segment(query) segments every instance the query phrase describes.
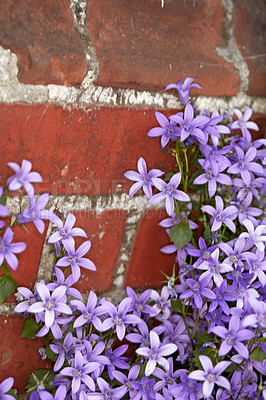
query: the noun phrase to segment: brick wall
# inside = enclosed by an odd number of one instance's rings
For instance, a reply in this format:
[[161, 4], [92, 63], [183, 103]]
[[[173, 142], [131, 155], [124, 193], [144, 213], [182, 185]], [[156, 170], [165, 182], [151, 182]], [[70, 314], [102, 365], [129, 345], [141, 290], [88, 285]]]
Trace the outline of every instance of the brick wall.
[[[138, 158], [143, 155], [149, 168], [158, 167], [163, 160], [166, 165], [172, 165], [169, 156], [160, 149], [159, 141], [147, 137], [146, 132], [157, 124], [153, 111], [161, 109], [167, 116], [181, 107], [176, 95], [162, 91], [166, 85], [189, 76], [195, 77], [205, 90], [195, 91], [197, 108], [226, 111], [238, 106], [243, 112], [249, 106], [253, 107], [255, 120], [261, 127], [260, 135], [264, 134], [266, 122], [266, 81], [265, 30], [264, 25], [266, 8], [264, 0], [102, 0], [72, 1], [7, 0], [0, 2], [0, 119], [1, 151], [0, 164], [2, 176], [6, 176], [6, 163], [12, 161], [20, 163], [25, 158], [32, 161], [34, 170], [39, 171], [45, 181], [36, 188], [37, 193], [49, 192], [52, 196], [48, 206], [64, 219], [69, 211], [74, 211], [77, 218], [77, 225], [85, 229], [92, 244], [90, 256], [97, 266], [97, 272], [84, 272], [77, 288], [85, 293], [92, 289], [118, 302], [124, 295], [126, 284], [135, 288], [160, 287], [164, 278], [161, 272], [171, 273], [174, 256], [161, 254], [159, 248], [169, 243], [167, 236], [158, 223], [165, 215], [164, 209], [148, 206], [145, 196], [139, 195], [129, 201], [127, 193], [130, 186], [122, 174], [128, 169], [135, 169]], [[15, 300], [13, 296], [0, 306], [0, 381], [13, 374], [18, 392], [23, 393], [28, 376], [33, 369], [50, 367], [48, 362], [40, 359], [38, 352], [42, 340], [21, 339], [22, 318], [13, 314]], [[30, 286], [40, 279], [48, 280], [51, 273], [51, 257], [46, 241], [52, 229], [47, 224], [44, 235], [38, 235], [34, 226], [29, 226], [29, 234], [22, 230], [15, 229], [15, 239], [25, 241], [29, 246], [19, 259], [19, 267], [14, 276], [20, 285]], [[7, 206], [16, 214], [25, 198], [9, 197]]]

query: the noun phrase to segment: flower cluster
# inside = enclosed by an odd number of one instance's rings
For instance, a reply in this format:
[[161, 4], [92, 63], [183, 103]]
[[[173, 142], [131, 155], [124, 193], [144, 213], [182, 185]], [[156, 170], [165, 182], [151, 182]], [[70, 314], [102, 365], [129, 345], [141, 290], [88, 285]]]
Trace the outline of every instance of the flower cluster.
[[[48, 219], [57, 228], [48, 241], [54, 248], [55, 266], [51, 283], [38, 282], [35, 288], [18, 287], [15, 311], [25, 315], [24, 336], [30, 326], [28, 335], [46, 336], [47, 347], [39, 350], [42, 358], [48, 357], [55, 362], [53, 371], [35, 372], [28, 392], [31, 400], [71, 399], [78, 400], [96, 399], [169, 400], [177, 399], [186, 400], [266, 399], [266, 275], [265, 243], [266, 239], [266, 219], [263, 207], [266, 183], [266, 143], [264, 139], [252, 140], [250, 130], [258, 130], [258, 126], [250, 120], [253, 110], [247, 109], [244, 115], [237, 109], [233, 110], [237, 120], [219, 114], [217, 109], [211, 114], [206, 110], [200, 114], [189, 100], [190, 88], [202, 88], [188, 77], [183, 83], [167, 85], [166, 90], [177, 89], [184, 110], [167, 118], [158, 111], [155, 115], [160, 127], [153, 128], [147, 133], [149, 137], [160, 137], [161, 146], [174, 156], [173, 170], [149, 169], [141, 156], [137, 163], [138, 171], [128, 170], [124, 175], [134, 183], [129, 192], [131, 198], [142, 188], [151, 205], [162, 202], [168, 215], [159, 225], [165, 228], [171, 243], [160, 250], [165, 254], [177, 254], [172, 276], [167, 277], [167, 284], [159, 291], [149, 289], [140, 294], [128, 287], [126, 298], [116, 305], [104, 298], [99, 299], [92, 290], [87, 299], [73, 286], [80, 277], [80, 268], [96, 269], [94, 263], [85, 256], [91, 245], [84, 230], [73, 226], [76, 220], [71, 212], [64, 222], [45, 208], [49, 198], [47, 193], [35, 199], [32, 183], [40, 181], [39, 174], [30, 172], [31, 164], [24, 160], [21, 167], [13, 163], [8, 164], [16, 173], [7, 180], [9, 191], [24, 187], [29, 197], [29, 207], [16, 216], [19, 224], [33, 222], [40, 233], [44, 230], [43, 220]], [[12, 226], [8, 226], [0, 240], [0, 260], [14, 269], [19, 265], [15, 254], [22, 252], [26, 246], [22, 243], [13, 243]], [[8, 392], [14, 382], [9, 378], [0, 385], [0, 398]], [[75, 249], [75, 236], [81, 236], [85, 240], [79, 248]], [[6, 217], [9, 213], [5, 205], [0, 205], [0, 216]]]

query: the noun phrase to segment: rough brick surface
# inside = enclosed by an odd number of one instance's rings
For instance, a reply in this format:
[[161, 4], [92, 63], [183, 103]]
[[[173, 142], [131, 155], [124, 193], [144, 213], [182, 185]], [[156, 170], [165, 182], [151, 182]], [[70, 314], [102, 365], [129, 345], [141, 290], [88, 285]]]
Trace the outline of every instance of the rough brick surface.
[[[97, 270], [96, 272], [81, 268], [81, 278], [75, 286], [82, 292], [87, 292], [92, 289], [97, 292], [106, 291], [111, 289], [113, 279], [114, 271], [117, 265], [117, 260], [122, 241], [125, 224], [127, 216], [127, 211], [121, 210], [106, 210], [98, 215], [95, 211], [84, 210], [73, 211], [77, 219], [75, 226], [81, 227], [87, 234], [88, 238], [92, 243], [91, 248], [85, 257], [90, 259], [95, 263]], [[81, 244], [81, 240], [75, 238], [76, 244], [77, 242], [76, 248]]]
[[23, 158], [31, 160], [34, 170], [40, 172], [44, 181], [40, 186], [40, 191], [52, 194], [81, 194], [94, 195], [111, 193], [117, 191], [117, 183], [122, 185], [120, 189], [127, 192], [131, 184], [124, 176], [124, 172], [129, 169], [136, 169], [137, 161], [141, 155], [147, 160], [149, 169], [156, 167], [162, 162], [169, 160], [172, 164], [172, 158], [167, 152], [163, 151], [157, 138], [149, 138], [146, 133], [153, 127], [158, 125], [152, 109], [143, 109], [120, 107], [92, 107], [85, 110], [75, 108], [67, 109], [54, 105], [10, 105], [0, 104], [0, 124], [1, 148], [0, 171], [6, 171], [6, 164], [10, 161], [21, 163]]
[[223, 45], [220, 28], [224, 12], [224, 8], [221, 0], [206, 0], [188, 1], [178, 0], [166, 1], [163, 9], [159, 0], [141, 0], [129, 2], [124, 0], [114, 0], [110, 3], [103, 0], [90, 0], [88, 10], [88, 29], [99, 60], [100, 67], [99, 84], [105, 86], [127, 87], [152, 90], [163, 90], [166, 85], [189, 76], [195, 77], [204, 88], [204, 94], [215, 95], [233, 95], [237, 93], [239, 86], [239, 78], [235, 69], [215, 53], [216, 47]]
[[249, 78], [250, 82], [248, 93], [251, 95], [266, 96], [266, 56], [265, 52], [266, 34], [265, 24], [266, 4], [264, 0], [235, 0], [234, 3], [235, 10], [234, 23], [234, 33], [238, 47], [246, 62], [247, 62], [250, 74]]
[[15, 381], [13, 387], [17, 389], [19, 393], [25, 392], [25, 387], [28, 380], [29, 376], [34, 369], [51, 369], [51, 363], [47, 360], [41, 360], [38, 350], [43, 344], [42, 339], [26, 339], [20, 337], [23, 326], [23, 318], [16, 316], [10, 316], [6, 317], [0, 317], [0, 382], [8, 377], [13, 376]]
[[[19, 262], [17, 270], [13, 271], [10, 267], [9, 270], [17, 282], [19, 286], [33, 287], [35, 283], [40, 261], [45, 238], [48, 226], [48, 224], [46, 221], [46, 227], [44, 232], [42, 235], [38, 232], [33, 223], [24, 224], [28, 231], [27, 233], [22, 227], [17, 225], [13, 229], [14, 235], [13, 242], [22, 242], [26, 243], [26, 248], [23, 252], [19, 253]], [[8, 300], [12, 302], [16, 302], [13, 294]], [[3, 273], [0, 269], [0, 275]]]
[[44, 1], [34, 0], [9, 0], [11, 1], [0, 1], [0, 44], [5, 48], [11, 49], [18, 57], [18, 77], [21, 82], [26, 83], [55, 84], [72, 85], [81, 82], [86, 72], [86, 60], [85, 55], [80, 45], [74, 28], [72, 15], [69, 5], [69, 0], [58, 1], [48, 0]]
[[162, 272], [171, 275], [175, 259], [175, 255], [167, 255], [160, 252], [160, 248], [171, 243], [163, 228], [157, 225], [163, 219], [167, 217], [166, 211], [158, 209], [160, 210], [148, 210], [143, 217], [141, 221], [135, 238], [130, 260], [126, 272], [125, 285], [135, 288], [162, 287], [165, 280], [166, 279]]

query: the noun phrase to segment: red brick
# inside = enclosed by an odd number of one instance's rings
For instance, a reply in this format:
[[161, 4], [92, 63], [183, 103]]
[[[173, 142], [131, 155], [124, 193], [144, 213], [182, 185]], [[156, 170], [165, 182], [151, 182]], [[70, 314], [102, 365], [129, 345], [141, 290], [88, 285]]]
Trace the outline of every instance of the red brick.
[[[188, 76], [195, 77], [198, 83], [204, 87], [204, 94], [233, 96], [238, 92], [239, 80], [236, 69], [215, 53], [216, 47], [223, 45], [220, 29], [224, 13], [224, 7], [221, 0], [207, 0], [187, 1], [181, 0], [167, 1], [162, 9], [160, 0], [148, 0], [128, 1], [114, 0], [110, 3], [103, 0], [90, 0], [88, 8], [88, 29], [99, 60], [100, 67], [99, 84], [105, 86], [127, 87], [152, 90], [163, 90], [168, 83], [173, 83]], [[195, 93], [202, 93], [198, 89]]]
[[234, 3], [235, 12], [234, 19], [234, 33], [237, 44], [240, 51], [248, 65], [250, 74], [249, 77], [250, 83], [248, 91], [250, 95], [266, 96], [266, 58], [265, 51], [266, 33], [265, 26], [266, 4], [264, 0], [235, 0]]
[[20, 337], [23, 326], [23, 318], [16, 316], [8, 316], [6, 317], [0, 317], [0, 382], [8, 377], [13, 376], [15, 381], [13, 387], [17, 389], [19, 393], [24, 393], [26, 384], [27, 384], [29, 376], [34, 369], [51, 369], [51, 364], [49, 360], [41, 360], [38, 350], [40, 347], [44, 345], [42, 339], [28, 339]]
[[[92, 243], [90, 251], [84, 257], [91, 259], [96, 265], [97, 271], [88, 271], [81, 267], [81, 277], [75, 287], [82, 292], [87, 292], [92, 289], [97, 292], [110, 290], [112, 285], [114, 271], [117, 265], [117, 260], [122, 240], [127, 215], [127, 211], [121, 210], [106, 210], [99, 214], [94, 211], [84, 210], [73, 211], [77, 218], [75, 226], [83, 228], [87, 234], [88, 238]], [[76, 248], [81, 244], [81, 240], [75, 240], [77, 242]]]
[[166, 279], [162, 272], [171, 275], [175, 259], [175, 254], [171, 255], [164, 254], [159, 250], [164, 246], [170, 244], [169, 238], [164, 229], [158, 226], [158, 223], [167, 216], [164, 210], [148, 210], [143, 217], [141, 221], [135, 238], [130, 260], [126, 272], [125, 285], [135, 288], [161, 287]]
[[[9, 270], [17, 282], [19, 286], [33, 287], [35, 283], [38, 271], [40, 261], [45, 238], [48, 226], [48, 222], [45, 223], [46, 227], [44, 233], [41, 235], [37, 230], [33, 223], [24, 224], [29, 233], [26, 232], [21, 226], [17, 225], [13, 229], [14, 235], [13, 242], [22, 242], [26, 243], [26, 248], [23, 252], [18, 254], [20, 256], [17, 270], [15, 271], [9, 267]], [[8, 302], [14, 302], [16, 301], [13, 295], [8, 299]], [[0, 275], [2, 275], [2, 270], [0, 270]]]
[[11, 0], [0, 2], [0, 23], [1, 27], [0, 36], [0, 43], [3, 47], [9, 49], [18, 55], [18, 77], [20, 81], [24, 83], [41, 84], [54, 84], [73, 85], [81, 82], [86, 72], [86, 60], [84, 52], [79, 43], [74, 27], [72, 14], [69, 5], [69, 0], [58, 1], [48, 0], [44, 1], [34, 0]]
[[1, 151], [0, 168], [1, 174], [6, 171], [6, 164], [11, 161], [21, 163], [23, 158], [30, 160], [33, 165], [33, 170], [40, 172], [44, 180], [38, 191], [53, 194], [84, 194], [91, 195], [106, 194], [117, 191], [117, 183], [122, 185], [121, 190], [127, 192], [131, 184], [124, 176], [124, 172], [129, 169], [136, 169], [139, 157], [143, 156], [147, 161], [149, 169], [159, 166], [162, 161], [172, 165], [173, 159], [166, 151], [162, 150], [158, 138], [148, 138], [147, 133], [150, 129], [158, 124], [152, 109], [143, 109], [120, 107], [91, 107], [85, 111], [74, 107], [70, 111], [57, 105], [10, 105], [0, 104], [0, 123]]

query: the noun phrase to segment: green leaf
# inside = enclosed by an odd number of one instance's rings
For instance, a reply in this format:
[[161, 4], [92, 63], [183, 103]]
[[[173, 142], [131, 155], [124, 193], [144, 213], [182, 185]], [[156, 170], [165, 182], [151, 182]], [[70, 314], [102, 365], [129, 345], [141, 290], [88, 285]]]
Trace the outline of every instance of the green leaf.
[[206, 347], [202, 352], [200, 351], [201, 347], [201, 345], [197, 345], [195, 350], [193, 352], [194, 356], [195, 356], [193, 360], [196, 366], [200, 369], [202, 369], [202, 367], [201, 363], [199, 359], [199, 355], [205, 355], [209, 357], [212, 361], [213, 365], [215, 365], [215, 357], [216, 349], [210, 348], [211, 347]]
[[8, 277], [6, 275], [2, 275], [0, 278], [0, 304], [2, 304], [14, 291], [16, 287], [15, 283]]
[[6, 195], [2, 195], [0, 198], [0, 204], [4, 206], [6, 205], [7, 200], [7, 196]]
[[214, 338], [214, 335], [213, 334], [209, 334], [206, 332], [202, 332], [198, 334], [195, 337], [197, 341], [201, 346], [206, 343], [211, 342], [213, 342]]
[[21, 337], [24, 338], [34, 338], [37, 333], [39, 332], [40, 328], [40, 327], [37, 323], [33, 318], [27, 318], [24, 323], [22, 332]]
[[260, 362], [264, 361], [266, 357], [265, 353], [262, 351], [260, 346], [257, 347], [251, 352], [250, 357], [251, 358]]
[[48, 358], [54, 362], [56, 362], [58, 356], [51, 350], [50, 345], [47, 345], [46, 348], [46, 354]]
[[172, 177], [174, 174], [173, 172], [167, 172], [165, 175], [165, 180], [164, 178], [165, 182], [169, 182]]
[[40, 383], [44, 384], [45, 386], [49, 386], [49, 385], [53, 379], [55, 374], [50, 370], [34, 370], [30, 376], [29, 379], [28, 383], [26, 387], [26, 388], [28, 392], [29, 393], [36, 389]]
[[176, 313], [180, 313], [181, 315], [182, 311], [182, 308], [180, 303], [180, 299], [179, 302], [177, 300], [173, 299], [171, 299], [171, 306], [172, 310]]
[[179, 250], [180, 250], [191, 240], [192, 236], [192, 232], [188, 225], [184, 222], [182, 222], [177, 225], [173, 226], [170, 230], [169, 234], [170, 238], [174, 243]]

